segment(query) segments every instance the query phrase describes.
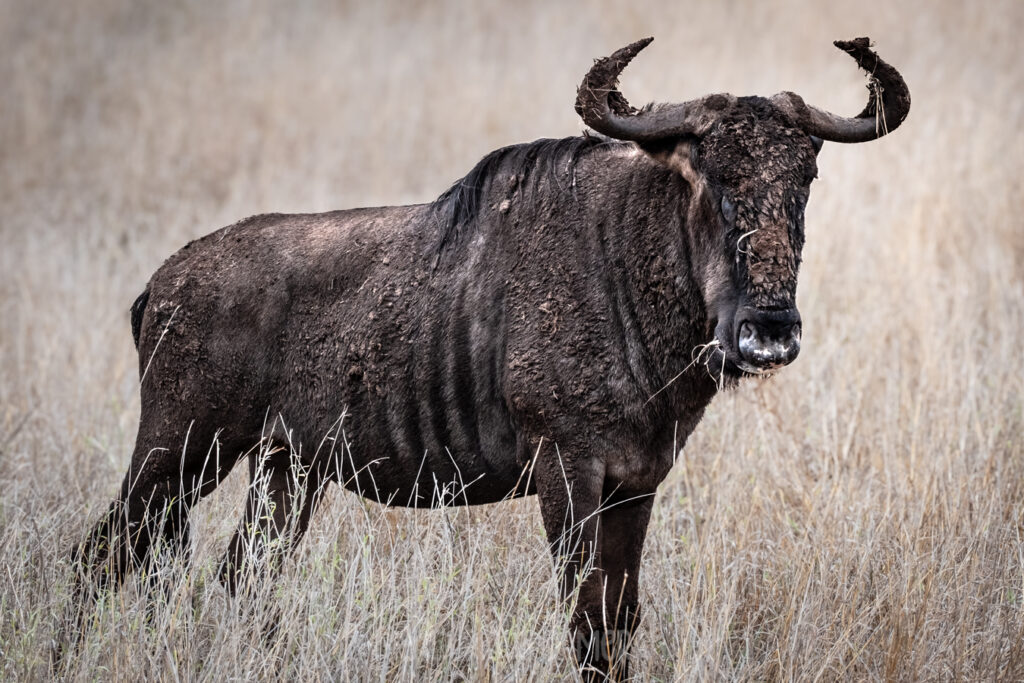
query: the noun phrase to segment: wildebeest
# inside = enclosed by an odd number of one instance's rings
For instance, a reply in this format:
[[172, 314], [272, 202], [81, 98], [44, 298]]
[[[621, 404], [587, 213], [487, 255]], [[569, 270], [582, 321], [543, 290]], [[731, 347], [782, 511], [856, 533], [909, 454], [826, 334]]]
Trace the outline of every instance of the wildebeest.
[[595, 63], [578, 88], [576, 110], [595, 134], [516, 145], [493, 151], [433, 203], [302, 215], [259, 215], [185, 245], [157, 270], [130, 311], [141, 375], [141, 416], [135, 449], [119, 495], [76, 551], [83, 602], [144, 563], [158, 538], [172, 548], [188, 545], [188, 510], [248, 454], [251, 476], [269, 482], [270, 514], [260, 514], [256, 487], [224, 562], [221, 576], [232, 593], [249, 574], [245, 549], [255, 533], [280, 549], [300, 539], [328, 481], [392, 506], [475, 505], [537, 493], [548, 539], [561, 567], [563, 596], [576, 599], [570, 626], [586, 676], [624, 675], [628, 642], [637, 626], [639, 560], [656, 488], [716, 392], [746, 376], [762, 376], [794, 360], [800, 347], [801, 323], [795, 300], [808, 194], [822, 141], [864, 142], [896, 129], [909, 112], [910, 96], [902, 77], [861, 39], [835, 42], [871, 75], [867, 108], [851, 119], [828, 113], [787, 92], [768, 98], [715, 94], [689, 102], [632, 108], [616, 88], [618, 74], [651, 39], [640, 40]]

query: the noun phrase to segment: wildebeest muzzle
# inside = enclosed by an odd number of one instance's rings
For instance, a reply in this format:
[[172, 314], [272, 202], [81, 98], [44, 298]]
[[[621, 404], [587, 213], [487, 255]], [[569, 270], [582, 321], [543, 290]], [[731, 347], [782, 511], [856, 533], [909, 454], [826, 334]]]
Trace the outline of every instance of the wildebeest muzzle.
[[744, 308], [736, 313], [734, 327], [736, 334], [736, 348], [744, 363], [759, 371], [768, 371], [791, 363], [799, 354], [801, 337], [801, 318], [796, 308], [777, 310], [754, 308]]

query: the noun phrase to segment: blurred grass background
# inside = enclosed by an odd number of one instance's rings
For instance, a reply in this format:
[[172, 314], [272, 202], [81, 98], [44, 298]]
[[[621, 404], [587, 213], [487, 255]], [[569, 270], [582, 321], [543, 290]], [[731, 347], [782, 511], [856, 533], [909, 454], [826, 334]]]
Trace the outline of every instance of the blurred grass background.
[[[0, 614], [0, 665], [3, 679], [45, 679], [51, 630], [67, 596], [66, 550], [108, 503], [127, 464], [138, 414], [136, 363], [126, 311], [154, 269], [184, 242], [250, 214], [430, 201], [495, 146], [580, 132], [573, 106], [576, 85], [594, 59], [646, 34], [657, 38], [626, 72], [621, 87], [631, 102], [680, 101], [716, 91], [768, 95], [787, 88], [834, 112], [855, 115], [865, 103], [864, 75], [830, 41], [868, 34], [909, 83], [914, 103], [905, 126], [885, 140], [858, 146], [825, 145], [807, 216], [807, 242], [798, 298], [805, 322], [802, 358], [778, 377], [717, 398], [661, 490], [645, 555], [642, 589], [647, 609], [635, 665], [643, 680], [764, 679], [1024, 679], [1024, 546], [1021, 541], [1024, 485], [1024, 225], [1024, 70], [1019, 51], [1024, 5], [1018, 2], [573, 2], [173, 2], [0, 0]], [[283, 638], [261, 648], [252, 610], [227, 601], [212, 575], [240, 511], [245, 477], [237, 474], [197, 512], [195, 567], [168, 567], [178, 584], [149, 620], [135, 586], [100, 605], [81, 654], [60, 673], [70, 678], [451, 680], [540, 680], [569, 675], [568, 651], [535, 501], [430, 513], [388, 511], [334, 491], [292, 567], [267, 594], [282, 609]]]

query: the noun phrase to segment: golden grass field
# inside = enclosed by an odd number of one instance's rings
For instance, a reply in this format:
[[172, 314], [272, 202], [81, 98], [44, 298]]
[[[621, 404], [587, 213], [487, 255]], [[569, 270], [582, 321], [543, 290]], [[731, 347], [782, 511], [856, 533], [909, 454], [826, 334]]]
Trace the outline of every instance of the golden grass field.
[[[1024, 680], [1024, 65], [1019, 54], [1024, 5], [1019, 2], [538, 2], [247, 3], [1, 0], [0, 7], [0, 671], [2, 680], [46, 679], [51, 641], [70, 594], [68, 551], [107, 506], [128, 463], [138, 418], [137, 367], [127, 309], [161, 261], [187, 241], [250, 214], [430, 201], [495, 146], [580, 132], [573, 106], [576, 85], [594, 59], [646, 34], [657, 38], [627, 71], [621, 87], [632, 102], [680, 101], [715, 91], [768, 95], [787, 88], [830, 110], [853, 116], [864, 105], [866, 79], [830, 41], [868, 34], [909, 83], [914, 105], [902, 129], [873, 144], [824, 147], [810, 204], [799, 294], [805, 337], [799, 361], [768, 382], [749, 381], [715, 400], [658, 494], [641, 577], [645, 616], [633, 655], [638, 680]], [[196, 509], [193, 567], [163, 566], [174, 587], [148, 608], [137, 581], [103, 600], [90, 619], [82, 647], [56, 674], [73, 680], [549, 680], [572, 676], [570, 648], [535, 500], [432, 512], [390, 511], [333, 488], [286, 572], [252, 603], [229, 602], [214, 573], [241, 511], [247, 469], [239, 466], [226, 484]], [[265, 645], [256, 625], [271, 605], [280, 611], [281, 637]]]

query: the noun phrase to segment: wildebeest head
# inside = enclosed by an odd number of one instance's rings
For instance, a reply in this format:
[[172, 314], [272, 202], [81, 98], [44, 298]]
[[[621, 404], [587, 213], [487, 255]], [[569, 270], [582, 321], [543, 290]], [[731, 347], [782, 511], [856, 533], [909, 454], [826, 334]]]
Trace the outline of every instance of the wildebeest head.
[[768, 98], [718, 94], [681, 104], [659, 104], [635, 110], [617, 90], [617, 76], [639, 51], [652, 41], [648, 37], [596, 62], [579, 87], [576, 109], [588, 126], [612, 138], [637, 142], [650, 156], [682, 175], [692, 187], [686, 224], [692, 272], [702, 293], [714, 333], [714, 358], [729, 375], [764, 373], [792, 362], [800, 349], [801, 323], [795, 300], [798, 268], [804, 239], [804, 212], [811, 183], [816, 176], [816, 156], [824, 141], [861, 142], [875, 139], [895, 129], [906, 117], [910, 104], [909, 92], [900, 74], [871, 51], [867, 37], [834, 43], [849, 54], [871, 75], [868, 106], [855, 118], [843, 118], [804, 103], [800, 97], [787, 91]]

